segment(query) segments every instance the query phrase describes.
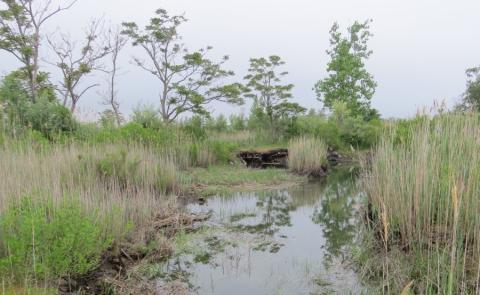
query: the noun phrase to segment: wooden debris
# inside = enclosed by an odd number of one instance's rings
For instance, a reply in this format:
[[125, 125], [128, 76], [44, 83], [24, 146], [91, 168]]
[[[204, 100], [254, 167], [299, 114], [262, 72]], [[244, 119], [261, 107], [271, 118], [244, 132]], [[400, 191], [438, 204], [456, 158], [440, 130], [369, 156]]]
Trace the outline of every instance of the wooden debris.
[[246, 166], [252, 168], [266, 168], [270, 167], [283, 168], [287, 168], [288, 149], [281, 149], [275, 149], [263, 151], [240, 151], [237, 155]]

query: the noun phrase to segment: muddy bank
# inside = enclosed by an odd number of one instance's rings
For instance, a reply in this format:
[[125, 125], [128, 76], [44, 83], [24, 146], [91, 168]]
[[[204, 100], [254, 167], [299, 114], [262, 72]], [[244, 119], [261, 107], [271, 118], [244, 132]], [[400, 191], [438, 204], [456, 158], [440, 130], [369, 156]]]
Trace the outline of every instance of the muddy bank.
[[[186, 233], [195, 232], [201, 223], [211, 217], [209, 213], [188, 213], [178, 210], [158, 214], [153, 218], [151, 223], [143, 229], [139, 229], [127, 239], [116, 245], [103, 255], [100, 265], [95, 271], [82, 278], [61, 278], [58, 282], [58, 295], [81, 294], [89, 295], [100, 294], [178, 294], [176, 293], [161, 293], [153, 281], [138, 273], [137, 269], [143, 265], [164, 261], [170, 257], [174, 251], [170, 242], [179, 232]], [[180, 288], [174, 284], [165, 287]]]

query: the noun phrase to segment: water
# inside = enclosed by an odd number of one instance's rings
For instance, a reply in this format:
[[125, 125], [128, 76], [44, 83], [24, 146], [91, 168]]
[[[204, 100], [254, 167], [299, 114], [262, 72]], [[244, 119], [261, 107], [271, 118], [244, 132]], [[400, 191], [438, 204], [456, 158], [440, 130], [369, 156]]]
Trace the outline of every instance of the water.
[[171, 280], [182, 281], [188, 286], [190, 294], [268, 295], [293, 294], [359, 294], [362, 290], [362, 286], [348, 259], [348, 248], [354, 243], [358, 233], [358, 205], [363, 196], [356, 192], [354, 181], [350, 174], [344, 171], [336, 171], [324, 181], [287, 189], [250, 193], [236, 193], [232, 195], [212, 197], [205, 205], [190, 205], [187, 209], [194, 212], [212, 212], [212, 217], [208, 223], [208, 229], [191, 237], [185, 237], [180, 252], [164, 266], [163, 278], [159, 280], [159, 286]]

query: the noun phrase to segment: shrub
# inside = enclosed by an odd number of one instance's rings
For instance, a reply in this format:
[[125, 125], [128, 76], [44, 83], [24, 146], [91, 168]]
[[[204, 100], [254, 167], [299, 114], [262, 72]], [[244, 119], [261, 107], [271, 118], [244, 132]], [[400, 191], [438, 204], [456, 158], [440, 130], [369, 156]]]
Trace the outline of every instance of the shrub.
[[351, 147], [362, 149], [366, 149], [372, 147], [377, 143], [383, 127], [381, 120], [377, 119], [366, 121], [360, 117], [354, 117], [347, 111], [341, 109], [328, 117], [321, 114], [318, 115], [312, 114], [305, 116], [299, 117], [296, 122], [295, 134], [300, 135], [311, 135], [322, 139], [328, 146], [339, 149], [348, 149]]
[[145, 128], [156, 129], [161, 129], [164, 124], [163, 124], [162, 120], [159, 115], [154, 106], [150, 105], [137, 106], [133, 111], [132, 119], [131, 121]]
[[120, 150], [120, 151], [108, 154], [102, 159], [98, 160], [96, 164], [96, 170], [103, 181], [110, 182], [118, 184], [122, 188], [127, 188], [127, 186], [133, 186], [141, 180], [138, 179], [138, 171], [140, 160], [136, 159], [127, 158], [127, 153], [124, 149]]
[[76, 124], [70, 111], [58, 103], [54, 94], [54, 87], [48, 83], [48, 77], [42, 72], [40, 84], [39, 95], [35, 104], [31, 100], [25, 85], [21, 72], [17, 71], [12, 73], [4, 78], [0, 86], [0, 103], [5, 114], [5, 120], [14, 134], [27, 128], [31, 128], [42, 133], [47, 138], [52, 139], [56, 136], [62, 133], [70, 133], [75, 129]]
[[0, 241], [0, 274], [5, 278], [18, 282], [28, 279], [36, 278], [43, 279], [52, 279], [65, 276], [82, 276], [97, 267], [102, 253], [111, 245], [112, 239], [105, 236], [95, 212], [86, 213], [84, 207], [78, 202], [67, 199], [57, 206], [49, 201], [35, 201], [31, 198], [25, 197], [17, 204], [12, 204], [9, 208], [0, 218], [0, 233], [2, 237]]
[[51, 102], [43, 99], [41, 99], [36, 103], [32, 104], [26, 111], [26, 120], [28, 125], [35, 130], [41, 132], [46, 138], [53, 139], [57, 136], [63, 133], [71, 133], [76, 127], [76, 123], [70, 111], [66, 108], [55, 101]]
[[292, 139], [289, 144], [289, 148], [288, 165], [290, 170], [300, 174], [319, 175], [323, 175], [325, 166], [327, 163], [327, 147], [323, 141], [313, 137], [297, 137], [299, 138]]
[[206, 131], [204, 127], [204, 123], [201, 117], [197, 115], [183, 122], [182, 125], [185, 132], [191, 136], [196, 139], [202, 139], [206, 137]]

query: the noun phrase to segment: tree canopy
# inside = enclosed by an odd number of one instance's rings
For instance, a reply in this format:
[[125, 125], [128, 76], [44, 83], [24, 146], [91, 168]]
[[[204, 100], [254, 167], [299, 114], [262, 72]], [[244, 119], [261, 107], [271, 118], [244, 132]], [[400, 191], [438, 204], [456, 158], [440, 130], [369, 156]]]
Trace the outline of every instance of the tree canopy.
[[372, 51], [368, 49], [367, 43], [372, 35], [370, 31], [370, 25], [371, 21], [368, 20], [362, 23], [356, 21], [349, 27], [346, 35], [341, 33], [339, 23], [334, 23], [330, 31], [330, 41], [331, 47], [326, 53], [331, 57], [327, 67], [328, 77], [316, 83], [314, 89], [319, 100], [322, 101], [325, 107], [332, 110], [333, 106], [336, 101], [340, 101], [345, 102], [353, 114], [360, 116], [367, 120], [378, 116], [377, 111], [371, 108], [370, 103], [375, 91], [377, 84], [374, 80], [373, 76], [366, 70], [365, 65], [366, 60], [371, 56]]
[[206, 55], [213, 47], [207, 47], [193, 52], [188, 50], [178, 34], [178, 27], [188, 20], [183, 16], [170, 16], [164, 9], [159, 9], [144, 29], [140, 29], [136, 23], [132, 22], [123, 23], [123, 34], [129, 37], [133, 46], [141, 47], [146, 55], [147, 60], [137, 57], [133, 59], [137, 65], [157, 78], [161, 83], [160, 102], [160, 113], [164, 122], [168, 123], [173, 121], [180, 115], [187, 112], [204, 115], [208, 113], [206, 107], [210, 102], [219, 101], [235, 104], [243, 103], [241, 96], [240, 85], [236, 83], [226, 84], [223, 80], [234, 75], [233, 71], [223, 69], [224, 64], [228, 59], [228, 55], [218, 62], [210, 60]]

